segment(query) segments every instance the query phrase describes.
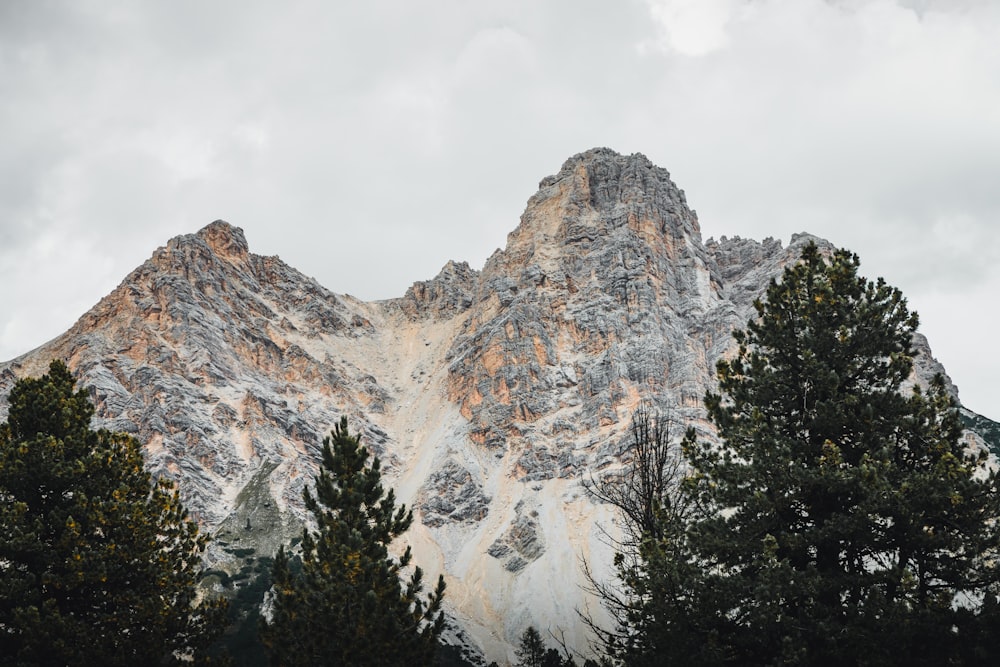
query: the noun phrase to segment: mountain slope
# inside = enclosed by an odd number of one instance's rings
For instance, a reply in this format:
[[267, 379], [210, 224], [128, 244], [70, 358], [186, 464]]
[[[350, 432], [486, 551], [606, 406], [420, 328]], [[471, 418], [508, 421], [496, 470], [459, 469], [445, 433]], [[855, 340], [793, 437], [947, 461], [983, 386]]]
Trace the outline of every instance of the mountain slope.
[[[219, 220], [158, 250], [63, 336], [0, 367], [0, 389], [4, 396], [16, 377], [42, 373], [51, 357], [65, 358], [94, 397], [101, 426], [133, 433], [145, 443], [150, 468], [178, 481], [186, 504], [216, 538], [209, 556], [211, 566], [234, 573], [300, 532], [301, 490], [315, 472], [321, 438], [342, 413], [384, 461], [386, 476], [402, 500], [415, 506], [419, 519], [405, 538], [432, 579], [440, 571], [448, 578], [448, 607], [470, 642], [492, 659], [505, 659], [526, 624], [563, 631], [568, 644], [584, 650], [588, 639], [577, 610], [603, 618], [599, 605], [584, 592], [581, 559], [607, 574], [612, 556], [601, 531], [615, 531], [614, 513], [588, 499], [581, 481], [614, 464], [633, 410], [644, 401], [711, 436], [700, 401], [714, 381], [714, 362], [732, 348], [730, 332], [752, 316], [752, 303], [811, 240], [830, 250], [830, 243], [802, 234], [785, 247], [778, 240], [702, 240], [699, 221], [667, 173], [642, 156], [597, 149], [570, 158], [558, 173], [543, 180], [506, 244], [478, 271], [451, 261], [431, 280], [416, 283], [399, 299], [367, 303], [333, 293], [277, 259], [250, 254], [242, 231]], [[921, 337], [914, 382], [943, 371]]]

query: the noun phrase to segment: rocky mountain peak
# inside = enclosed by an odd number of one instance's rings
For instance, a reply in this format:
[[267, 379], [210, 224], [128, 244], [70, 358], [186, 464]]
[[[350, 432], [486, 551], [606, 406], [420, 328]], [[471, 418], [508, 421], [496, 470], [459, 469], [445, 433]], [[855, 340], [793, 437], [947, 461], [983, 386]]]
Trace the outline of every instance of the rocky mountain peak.
[[596, 209], [612, 207], [619, 203], [655, 200], [665, 195], [667, 199], [679, 199], [684, 204], [684, 195], [671, 180], [667, 170], [657, 166], [641, 153], [623, 155], [604, 147], [591, 149], [573, 156], [566, 160], [557, 174], [543, 179], [539, 186], [540, 191], [565, 179], [572, 179], [576, 187], [590, 196], [590, 202]]
[[197, 238], [202, 239], [216, 255], [232, 260], [245, 260], [249, 254], [249, 248], [243, 230], [230, 224], [223, 220], [219, 219], [204, 227], [195, 234]]
[[216, 220], [193, 234], [179, 235], [169, 240], [165, 246], [158, 249], [149, 260], [156, 270], [176, 272], [180, 271], [189, 276], [199, 272], [222, 273], [229, 272], [233, 266], [245, 277], [252, 271], [251, 262], [252, 257], [243, 230], [230, 224], [223, 220]]
[[[572, 294], [586, 284], [634, 303], [654, 298], [651, 291], [693, 291], [706, 298], [707, 281], [689, 282], [695, 276], [681, 267], [707, 264], [697, 217], [687, 205], [684, 193], [672, 182], [667, 171], [654, 165], [642, 154], [624, 156], [604, 147], [578, 154], [565, 162], [557, 174], [542, 180], [538, 191], [530, 198], [517, 228], [508, 236], [507, 248], [494, 254], [484, 267], [481, 285], [484, 295], [501, 294], [511, 288], [523, 290], [539, 282], [565, 286]], [[634, 294], [626, 294], [632, 286], [638, 291]]]

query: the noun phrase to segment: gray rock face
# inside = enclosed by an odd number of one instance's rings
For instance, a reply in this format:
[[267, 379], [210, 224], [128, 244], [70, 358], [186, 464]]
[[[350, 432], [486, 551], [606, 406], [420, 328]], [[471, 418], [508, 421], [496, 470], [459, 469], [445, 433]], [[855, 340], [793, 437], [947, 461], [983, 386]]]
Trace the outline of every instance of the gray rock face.
[[531, 506], [523, 499], [515, 507], [515, 518], [504, 535], [493, 542], [487, 550], [487, 554], [502, 561], [505, 570], [512, 573], [516, 573], [520, 571], [531, 562], [541, 557], [545, 551], [545, 547], [538, 521], [539, 515], [538, 510]]
[[448, 461], [445, 465], [431, 474], [422, 486], [419, 503], [423, 523], [429, 527], [436, 528], [448, 523], [477, 522], [486, 517], [491, 499], [483, 493], [482, 487], [473, 477], [469, 471], [454, 461]]
[[[95, 401], [99, 426], [129, 432], [145, 443], [147, 462], [153, 473], [177, 480], [186, 506], [209, 529], [220, 530], [243, 510], [243, 492], [254, 483], [270, 509], [257, 534], [275, 533], [265, 544], [300, 531], [302, 485], [314, 473], [323, 432], [343, 413], [357, 415], [357, 423], [370, 428], [359, 416], [384, 410], [386, 391], [352, 361], [332, 353], [352, 340], [377, 335], [362, 306], [351, 304], [274, 258], [251, 255], [242, 231], [218, 220], [194, 235], [175, 238], [127, 277], [119, 287], [79, 320], [71, 330], [47, 346], [7, 364], [1, 389], [5, 397], [15, 376], [43, 373], [52, 357], [65, 358]], [[368, 441], [383, 448], [388, 436], [374, 434]], [[212, 548], [210, 559], [228, 559], [218, 548]]]
[[[602, 148], [570, 158], [557, 175], [543, 180], [540, 191], [532, 198], [518, 228], [509, 236], [507, 248], [489, 259], [480, 278], [477, 296], [462, 332], [449, 352], [450, 395], [473, 425], [473, 439], [487, 447], [532, 446], [531, 431], [548, 428], [546, 417], [563, 411], [564, 439], [576, 440], [578, 433], [617, 423], [639, 392], [660, 402], [686, 402], [698, 405], [708, 378], [698, 362], [706, 343], [699, 339], [693, 351], [689, 345], [702, 315], [717, 306], [719, 285], [711, 283], [711, 259], [701, 242], [698, 221], [667, 173], [639, 155], [624, 157]], [[525, 466], [526, 474], [537, 476], [544, 464]]]
[[407, 291], [404, 297], [397, 302], [400, 308], [412, 319], [419, 319], [431, 316], [440, 318], [458, 315], [471, 306], [479, 274], [465, 262], [457, 263], [449, 261], [434, 279], [414, 283]]
[[[333, 293], [277, 259], [251, 254], [242, 231], [221, 221], [170, 241], [58, 339], [0, 367], [0, 390], [4, 398], [17, 377], [42, 374], [53, 356], [67, 360], [97, 404], [97, 425], [134, 434], [144, 443], [149, 468], [178, 482], [186, 505], [215, 537], [208, 559], [213, 568], [238, 568], [241, 555], [267, 556], [302, 530], [302, 490], [315, 473], [323, 436], [342, 414], [383, 462], [386, 480], [419, 516], [404, 540], [431, 577], [442, 571], [449, 583], [448, 608], [457, 623], [454, 635], [477, 645], [487, 659], [505, 661], [526, 624], [561, 629], [570, 645], [586, 651], [588, 637], [577, 610], [602, 613], [584, 591], [581, 556], [600, 573], [609, 573], [611, 553], [600, 531], [614, 530], [613, 515], [589, 500], [580, 481], [616, 466], [630, 416], [643, 401], [712, 437], [701, 402], [714, 383], [714, 362], [732, 351], [731, 331], [753, 315], [753, 303], [811, 239], [831, 251], [829, 242], [798, 234], [786, 248], [778, 240], [702, 239], [698, 219], [667, 173], [640, 155], [624, 156], [599, 148], [568, 159], [557, 174], [544, 178], [507, 243], [480, 271], [450, 261], [434, 279], [416, 283], [401, 298], [368, 304]], [[924, 382], [941, 370], [921, 336], [914, 382]]]

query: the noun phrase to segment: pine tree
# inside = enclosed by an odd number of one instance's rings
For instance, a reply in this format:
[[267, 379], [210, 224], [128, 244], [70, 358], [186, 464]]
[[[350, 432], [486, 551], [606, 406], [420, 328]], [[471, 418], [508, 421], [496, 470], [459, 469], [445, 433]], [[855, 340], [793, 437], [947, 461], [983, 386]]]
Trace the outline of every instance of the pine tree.
[[537, 629], [533, 626], [529, 626], [522, 633], [515, 654], [517, 658], [516, 667], [576, 667], [576, 663], [573, 659], [570, 652], [563, 641], [559, 641], [563, 653], [554, 648], [546, 647]]
[[543, 667], [543, 661], [545, 657], [546, 648], [537, 629], [532, 626], [530, 626], [523, 631], [517, 648], [515, 651], [518, 661], [516, 664], [519, 667]]
[[398, 560], [389, 555], [388, 545], [412, 525], [412, 511], [396, 506], [394, 491], [382, 489], [379, 458], [366, 465], [369, 454], [357, 435], [349, 435], [346, 417], [323, 442], [322, 467], [315, 481], [315, 496], [306, 488], [304, 502], [316, 521], [317, 531], [304, 530], [300, 572], [283, 548], [278, 552], [273, 569], [274, 592], [272, 617], [262, 624], [261, 635], [275, 665], [386, 665], [432, 665], [444, 620], [441, 608], [445, 585], [440, 576], [435, 591], [422, 600], [423, 574], [416, 566], [404, 586], [399, 576], [412, 560], [409, 546]]
[[197, 582], [205, 540], [183, 509], [176, 491], [164, 480], [153, 482], [144, 467], [140, 444], [126, 434], [90, 430], [94, 409], [84, 391], [74, 392], [74, 380], [63, 362], [53, 361], [46, 376], [18, 381], [10, 393], [8, 422], [0, 426], [0, 665], [113, 665], [164, 664], [179, 655], [194, 659], [222, 629], [225, 608], [222, 601], [195, 603]]
[[616, 649], [628, 664], [851, 665], [979, 664], [989, 627], [996, 628], [1000, 501], [996, 475], [985, 468], [985, 453], [965, 451], [958, 413], [939, 376], [925, 390], [901, 391], [913, 368], [912, 338], [918, 322], [898, 290], [857, 276], [858, 257], [842, 250], [827, 261], [814, 244], [803, 251], [802, 261], [769, 286], [766, 303], [756, 303], [758, 318], [735, 336], [739, 348], [734, 358], [718, 363], [719, 394], [708, 394], [705, 405], [722, 441], [721, 447], [698, 441], [690, 431], [682, 444], [691, 472], [683, 486], [698, 515], [642, 542], [640, 564], [621, 572], [634, 602], [627, 642]]

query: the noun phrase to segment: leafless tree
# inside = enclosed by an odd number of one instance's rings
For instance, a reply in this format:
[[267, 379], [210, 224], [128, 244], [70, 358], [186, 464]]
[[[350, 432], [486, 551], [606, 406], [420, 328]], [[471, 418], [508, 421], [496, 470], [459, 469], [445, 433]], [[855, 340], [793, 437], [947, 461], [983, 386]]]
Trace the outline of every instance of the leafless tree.
[[[646, 539], [663, 540], [667, 531], [681, 524], [691, 510], [691, 505], [682, 492], [680, 485], [685, 473], [685, 466], [678, 440], [677, 425], [670, 415], [659, 412], [644, 403], [634, 412], [630, 426], [630, 437], [624, 442], [619, 455], [622, 467], [597, 479], [592, 477], [583, 484], [593, 498], [616, 509], [623, 521], [621, 537], [604, 532], [609, 544], [616, 550], [615, 563], [620, 573], [629, 571], [640, 561], [640, 545]], [[606, 649], [622, 640], [621, 628], [627, 627], [626, 620], [639, 602], [627, 595], [617, 581], [599, 580], [587, 562], [583, 566], [589, 589], [599, 599], [618, 627], [611, 629], [601, 627], [588, 615], [580, 614]]]
[[611, 505], [619, 511], [624, 523], [624, 537], [615, 546], [634, 549], [644, 537], [663, 538], [663, 514], [686, 512], [687, 505], [678, 488], [684, 473], [684, 465], [679, 446], [675, 439], [676, 424], [670, 415], [654, 411], [650, 406], [643, 404], [634, 412], [630, 426], [630, 438], [625, 441], [619, 454], [622, 465], [621, 469], [597, 479], [591, 478], [584, 481], [585, 488], [597, 501]]

